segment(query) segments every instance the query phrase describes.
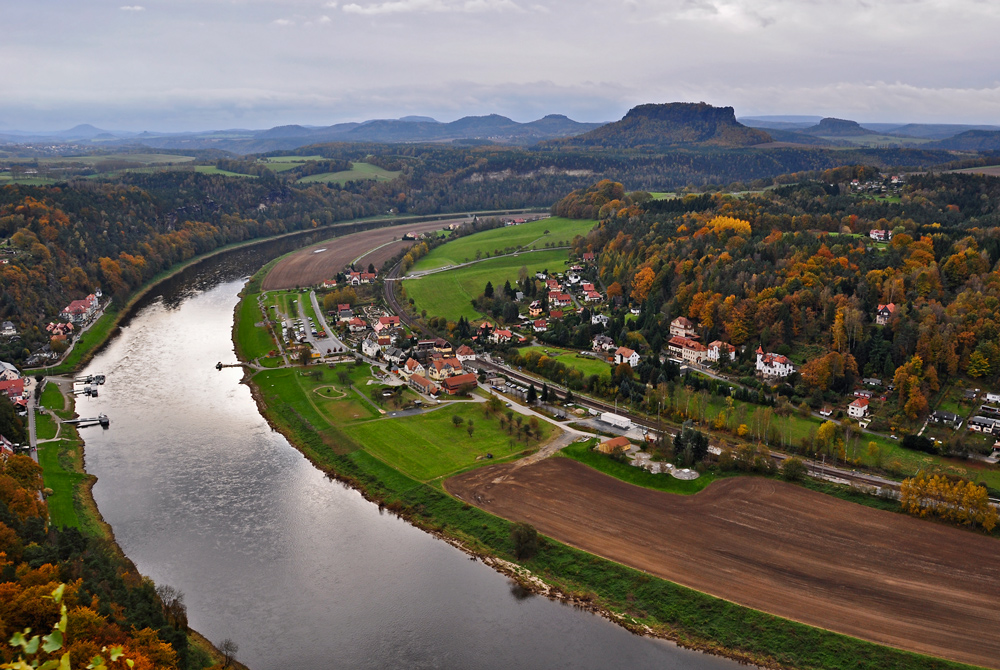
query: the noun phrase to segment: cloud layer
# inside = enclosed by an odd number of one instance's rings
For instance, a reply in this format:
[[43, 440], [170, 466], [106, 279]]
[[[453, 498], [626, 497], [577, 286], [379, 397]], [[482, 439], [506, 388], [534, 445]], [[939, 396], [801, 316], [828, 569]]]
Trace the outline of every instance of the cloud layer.
[[40, 2], [12, 4], [3, 10], [6, 30], [0, 53], [7, 67], [0, 70], [0, 128], [42, 129], [88, 122], [115, 128], [176, 130], [299, 123], [318, 124], [409, 114], [429, 114], [446, 121], [466, 114], [501, 113], [524, 121], [549, 113], [564, 113], [580, 120], [612, 120], [637, 103], [692, 99], [735, 106], [738, 114], [813, 114], [872, 120], [1000, 123], [1000, 83], [994, 65], [999, 54], [1000, 4], [968, 0], [591, 0], [162, 0], [144, 5]]

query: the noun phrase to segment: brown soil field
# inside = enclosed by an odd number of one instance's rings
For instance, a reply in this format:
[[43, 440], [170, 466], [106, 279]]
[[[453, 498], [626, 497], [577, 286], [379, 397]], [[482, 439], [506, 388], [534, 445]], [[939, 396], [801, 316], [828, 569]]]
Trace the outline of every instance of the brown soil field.
[[[400, 251], [404, 244], [413, 244], [399, 239], [406, 233], [420, 233], [440, 230], [451, 223], [466, 222], [466, 217], [457, 219], [407, 224], [369, 230], [329, 239], [302, 249], [284, 259], [272, 268], [262, 283], [262, 290], [278, 290], [317, 285], [330, 278], [368, 250], [375, 250], [358, 261], [366, 266], [371, 262], [377, 267]], [[391, 242], [395, 238], [399, 241], [382, 247], [381, 245]], [[318, 249], [326, 249], [319, 253], [313, 253]]]
[[981, 167], [969, 168], [951, 171], [951, 172], [962, 174], [973, 174], [991, 176], [1000, 176], [1000, 166], [985, 166]]
[[543, 534], [570, 545], [709, 594], [782, 617], [902, 649], [999, 669], [1000, 665], [1000, 563], [996, 538], [851, 503], [781, 482], [743, 476], [717, 481], [695, 496], [679, 496], [642, 488], [616, 480], [567, 458], [551, 458], [525, 467], [493, 466], [458, 475], [444, 483], [450, 494], [504, 518], [531, 523]]

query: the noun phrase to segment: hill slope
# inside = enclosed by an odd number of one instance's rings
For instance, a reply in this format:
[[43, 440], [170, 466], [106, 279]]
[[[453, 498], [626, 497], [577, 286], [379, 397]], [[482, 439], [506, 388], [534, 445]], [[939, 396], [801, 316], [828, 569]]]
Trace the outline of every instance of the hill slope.
[[1000, 131], [976, 130], [969, 130], [953, 137], [929, 143], [923, 146], [929, 149], [938, 149], [964, 151], [995, 151], [1000, 150]]
[[737, 122], [733, 107], [714, 107], [705, 103], [643, 104], [632, 109], [620, 121], [606, 125], [574, 138], [551, 143], [566, 146], [617, 148], [658, 148], [683, 145], [700, 145], [724, 147], [746, 147], [769, 142], [773, 139], [763, 130], [749, 128]]

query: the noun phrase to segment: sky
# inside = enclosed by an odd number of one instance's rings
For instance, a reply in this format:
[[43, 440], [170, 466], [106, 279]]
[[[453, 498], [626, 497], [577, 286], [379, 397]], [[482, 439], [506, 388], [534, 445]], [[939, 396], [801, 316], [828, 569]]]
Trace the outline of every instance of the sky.
[[734, 107], [738, 116], [790, 114], [829, 116], [871, 122], [1000, 123], [1000, 3], [993, 0], [134, 0], [69, 2], [65, 0], [0, 0], [0, 63], [0, 129], [55, 130], [86, 123], [113, 130], [175, 131], [269, 127], [288, 124], [321, 125], [416, 114], [448, 121], [468, 115], [498, 113], [523, 122], [556, 112], [580, 121], [613, 121], [637, 103], [687, 101]]

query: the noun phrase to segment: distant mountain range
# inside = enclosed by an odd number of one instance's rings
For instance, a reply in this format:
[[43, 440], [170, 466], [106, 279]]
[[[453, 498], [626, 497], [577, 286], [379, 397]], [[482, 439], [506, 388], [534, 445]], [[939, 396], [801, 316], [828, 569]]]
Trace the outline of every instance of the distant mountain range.
[[689, 145], [728, 147], [745, 147], [771, 142], [772, 138], [767, 132], [745, 126], [737, 121], [732, 107], [714, 107], [705, 103], [643, 104], [632, 109], [619, 121], [605, 125], [586, 133], [562, 140], [548, 142], [549, 144], [567, 147], [591, 147], [637, 149], [653, 149]]
[[733, 107], [716, 107], [703, 103], [639, 104], [620, 120], [609, 124], [577, 122], [557, 113], [523, 124], [500, 115], [468, 116], [445, 124], [427, 116], [407, 116], [397, 119], [378, 119], [325, 126], [285, 125], [262, 130], [232, 129], [180, 133], [115, 131], [84, 124], [62, 131], [36, 132], [0, 129], [0, 144], [76, 144], [83, 150], [100, 148], [112, 151], [132, 147], [193, 151], [215, 150], [243, 154], [290, 150], [310, 145], [333, 142], [496, 144], [522, 146], [546, 145], [552, 148], [596, 147], [648, 150], [682, 146], [745, 147], [777, 142], [819, 147], [840, 146], [897, 146], [966, 151], [1000, 150], [1000, 126], [947, 124], [868, 123], [815, 116], [772, 116], [736, 118]]
[[485, 116], [472, 116], [445, 123], [423, 116], [409, 116], [398, 119], [371, 120], [360, 123], [344, 123], [323, 127], [288, 125], [258, 131], [237, 129], [192, 133], [139, 133], [108, 131], [85, 124], [66, 131], [47, 133], [25, 133], [17, 131], [0, 131], [0, 141], [16, 143], [62, 141], [110, 147], [140, 144], [154, 148], [171, 149], [220, 149], [241, 154], [293, 149], [312, 144], [332, 142], [369, 142], [392, 143], [433, 142], [482, 142], [528, 146], [544, 140], [562, 138], [587, 132], [603, 124], [577, 122], [563, 115], [549, 115], [532, 122], [520, 123], [503, 116], [493, 114]]

